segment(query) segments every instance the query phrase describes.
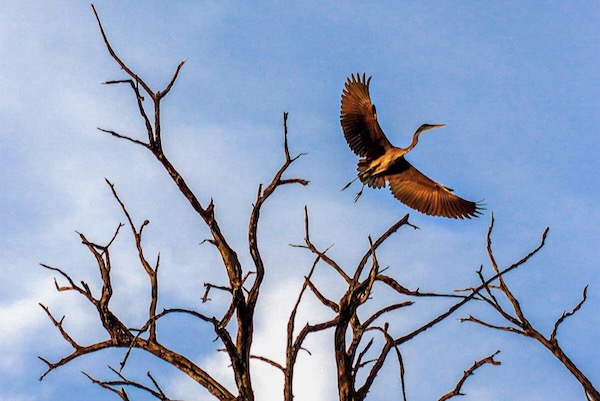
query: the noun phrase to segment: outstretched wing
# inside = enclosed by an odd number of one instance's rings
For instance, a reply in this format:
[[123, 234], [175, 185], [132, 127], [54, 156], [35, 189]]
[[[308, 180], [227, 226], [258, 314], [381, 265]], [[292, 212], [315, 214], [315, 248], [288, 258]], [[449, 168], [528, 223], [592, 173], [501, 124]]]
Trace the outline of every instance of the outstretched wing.
[[347, 80], [342, 94], [341, 107], [341, 115], [340, 119], [345, 138], [353, 152], [359, 156], [374, 159], [384, 154], [385, 151], [393, 146], [386, 137], [378, 123], [376, 110], [370, 99], [369, 92], [369, 84], [372, 77], [366, 78], [364, 73], [362, 79], [358, 73], [355, 78], [353, 73]]
[[392, 167], [386, 177], [389, 183], [392, 194], [399, 200], [408, 206], [421, 212], [428, 215], [462, 219], [476, 217], [481, 214], [481, 208], [478, 203], [465, 200], [456, 195], [448, 188], [432, 180], [420, 172], [402, 157]]

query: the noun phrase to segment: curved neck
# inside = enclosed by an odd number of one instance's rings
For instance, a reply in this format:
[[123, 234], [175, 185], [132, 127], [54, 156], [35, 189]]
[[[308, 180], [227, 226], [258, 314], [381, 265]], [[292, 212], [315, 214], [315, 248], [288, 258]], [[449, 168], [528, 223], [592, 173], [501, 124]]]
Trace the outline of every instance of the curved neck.
[[412, 141], [408, 147], [404, 149], [407, 152], [411, 151], [418, 143], [418, 140], [421, 133], [427, 129], [427, 127], [423, 125], [417, 129], [413, 135]]
[[433, 125], [429, 124], [423, 124], [417, 129], [413, 135], [412, 141], [410, 145], [406, 148], [404, 150], [406, 154], [410, 151], [417, 145], [420, 134], [425, 131], [428, 130], [445, 126], [445, 124], [437, 124]]

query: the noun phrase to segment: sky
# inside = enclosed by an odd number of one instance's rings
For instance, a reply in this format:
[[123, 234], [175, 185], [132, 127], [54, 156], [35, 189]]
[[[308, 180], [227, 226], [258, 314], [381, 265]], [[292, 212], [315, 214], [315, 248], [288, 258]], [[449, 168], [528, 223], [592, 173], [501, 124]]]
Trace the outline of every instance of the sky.
[[[310, 211], [311, 239], [350, 272], [368, 248], [368, 235], [376, 237], [407, 213], [419, 230], [403, 228], [382, 247], [377, 258], [406, 287], [445, 293], [477, 284], [477, 268], [490, 269], [484, 239], [494, 212], [493, 246], [499, 265], [508, 266], [537, 246], [544, 228], [551, 227], [545, 247], [527, 264], [507, 277], [531, 323], [548, 336], [557, 318], [580, 302], [582, 289], [589, 284], [587, 301], [578, 313], [562, 324], [557, 337], [569, 356], [594, 383], [600, 387], [600, 175], [596, 156], [600, 153], [600, 4], [591, 1], [419, 2], [144, 2], [102, 1], [96, 5], [114, 49], [155, 91], [165, 87], [179, 61], [187, 60], [173, 89], [163, 103], [163, 140], [165, 152], [206, 206], [212, 197], [224, 233], [248, 269], [247, 222], [259, 183], [267, 183], [282, 163], [282, 113], [287, 111], [291, 153], [306, 153], [289, 169], [288, 176], [309, 179], [309, 187], [284, 186], [265, 204], [259, 234], [268, 272], [256, 318], [255, 352], [283, 361], [283, 337], [288, 315], [313, 258], [307, 252], [288, 245], [302, 243], [304, 205]], [[37, 303], [47, 305], [57, 317], [65, 314], [65, 327], [83, 344], [104, 339], [91, 307], [75, 294], [55, 291], [53, 273], [39, 267], [39, 262], [59, 267], [97, 290], [100, 281], [92, 258], [81, 244], [76, 229], [98, 243], [107, 242], [124, 218], [103, 179], [111, 180], [138, 224], [149, 219], [144, 242], [148, 255], [162, 255], [160, 307], [192, 307], [218, 314], [228, 300], [216, 293], [211, 304], [200, 304], [204, 282], [224, 283], [225, 278], [214, 248], [198, 244], [210, 235], [159, 165], [144, 149], [98, 132], [102, 126], [143, 140], [145, 131], [129, 88], [101, 84], [108, 80], [126, 78], [104, 48], [89, 3], [61, 1], [6, 2], [0, 12], [0, 236], [0, 399], [7, 401], [117, 399], [89, 382], [79, 371], [110, 380], [108, 366], [118, 366], [123, 351], [109, 351], [83, 357], [37, 381], [46, 368], [37, 355], [56, 361], [71, 351]], [[409, 400], [433, 400], [450, 390], [471, 363], [500, 349], [501, 366], [485, 366], [463, 387], [464, 400], [551, 400], [584, 399], [578, 382], [545, 349], [530, 340], [457, 321], [470, 313], [493, 316], [475, 305], [459, 311], [444, 323], [403, 346]], [[387, 190], [367, 190], [356, 204], [353, 200], [357, 185], [342, 193], [339, 189], [355, 175], [356, 157], [345, 143], [339, 124], [340, 95], [347, 76], [359, 72], [372, 76], [371, 95], [382, 127], [393, 144], [406, 147], [414, 130], [423, 123], [448, 125], [425, 134], [407, 158], [420, 170], [470, 200], [482, 200], [487, 210], [479, 219], [454, 221], [422, 215], [397, 202]], [[148, 293], [146, 277], [137, 262], [131, 235], [124, 229], [114, 244], [114, 309], [133, 327], [144, 323]], [[224, 356], [217, 352], [211, 329], [186, 319], [166, 320], [159, 332], [163, 341], [231, 385]], [[311, 354], [300, 357], [295, 392], [296, 400], [336, 400], [331, 332], [309, 339]], [[134, 354], [125, 374], [142, 378], [150, 369], [171, 398], [204, 401], [213, 398], [183, 375], [140, 352]], [[390, 327], [402, 334], [446, 309], [448, 302], [420, 300], [415, 307], [389, 316]], [[257, 400], [281, 400], [281, 379], [272, 368], [258, 362], [252, 367]], [[391, 358], [369, 396], [382, 401], [400, 399], [397, 368]], [[334, 300], [344, 292], [339, 278], [320, 265], [316, 281]], [[312, 322], [330, 316], [314, 299], [307, 298], [299, 317]], [[380, 289], [374, 302], [394, 301], [393, 293]]]

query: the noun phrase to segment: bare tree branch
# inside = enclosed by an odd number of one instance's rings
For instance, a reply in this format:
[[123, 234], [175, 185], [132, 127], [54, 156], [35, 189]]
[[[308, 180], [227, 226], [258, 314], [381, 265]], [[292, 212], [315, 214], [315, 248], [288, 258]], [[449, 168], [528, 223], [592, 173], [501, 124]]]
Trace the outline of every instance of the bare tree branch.
[[319, 251], [311, 241], [310, 239], [309, 226], [309, 220], [308, 209], [305, 205], [305, 245], [292, 245], [290, 246], [308, 249], [310, 251], [314, 254], [318, 256], [326, 263], [331, 267], [349, 284], [352, 280], [337, 263], [325, 254], [331, 247], [331, 246], [324, 251]]
[[305, 186], [308, 185], [308, 181], [303, 179], [294, 179], [282, 180], [282, 176], [294, 161], [298, 159], [301, 154], [291, 159], [288, 144], [288, 132], [287, 125], [288, 113], [283, 113], [284, 139], [284, 151], [285, 159], [284, 163], [276, 173], [273, 178], [270, 184], [263, 189], [261, 185], [259, 188], [256, 201], [252, 210], [248, 231], [249, 235], [249, 243], [250, 253], [256, 268], [256, 277], [248, 297], [248, 308], [252, 309], [255, 305], [258, 297], [260, 286], [263, 280], [265, 272], [264, 269], [264, 264], [261, 257], [258, 245], [258, 227], [261, 209], [264, 203], [275, 191], [279, 186], [293, 183], [297, 183]]
[[494, 360], [494, 357], [501, 351], [497, 351], [489, 356], [480, 360], [474, 362], [470, 368], [466, 370], [454, 389], [441, 397], [438, 401], [445, 401], [456, 396], [465, 394], [461, 392], [462, 388], [468, 377], [474, 374], [475, 370], [486, 364], [496, 365], [500, 365], [502, 362]]
[[356, 268], [355, 273], [353, 279], [356, 282], [360, 276], [365, 265], [368, 259], [377, 249], [383, 243], [402, 226], [407, 225], [415, 229], [419, 228], [409, 222], [409, 214], [406, 214], [405, 216], [394, 224], [372, 244], [372, 245], [368, 252], [366, 252]]
[[[418, 288], [415, 290], [411, 290], [405, 287], [400, 284], [393, 278], [384, 274], [378, 273], [375, 280], [382, 282], [392, 289], [400, 294], [405, 295], [417, 297], [434, 297], [457, 298], [463, 299], [467, 296], [464, 295], [450, 294], [444, 294], [428, 292], [423, 292]], [[470, 289], [471, 292], [474, 289]]]
[[476, 318], [470, 315], [466, 318], [460, 318], [459, 321], [462, 322], [470, 322], [478, 324], [486, 327], [495, 329], [503, 331], [512, 332], [518, 334], [520, 334], [526, 336], [526, 333], [521, 330], [508, 326], [502, 326], [491, 324]]
[[403, 302], [389, 305], [379, 310], [370, 316], [363, 324], [364, 327], [368, 327], [377, 319], [384, 314], [395, 310], [409, 306], [415, 303], [412, 301], [405, 301]]
[[285, 368], [280, 364], [271, 359], [264, 357], [256, 355], [251, 355], [251, 356], [252, 359], [256, 359], [264, 362], [276, 368], [281, 371], [285, 374]]
[[[484, 298], [499, 314], [503, 318], [516, 327], [511, 327], [495, 325], [470, 316], [460, 321], [473, 322], [489, 328], [515, 333], [531, 338], [540, 343], [552, 353], [569, 371], [581, 384], [587, 397], [595, 401], [600, 401], [600, 394], [590, 381], [568, 357], [558, 343], [556, 335], [559, 326], [566, 318], [578, 311], [586, 300], [587, 286], [583, 292], [583, 298], [571, 312], [565, 312], [557, 321], [549, 338], [547, 338], [534, 327], [525, 316], [519, 301], [509, 288], [504, 279], [500, 275], [498, 288], [490, 287], [491, 279], [482, 283], [491, 299]], [[493, 253], [491, 235], [494, 223], [493, 214], [487, 236], [487, 251], [492, 266], [496, 274], [493, 278], [498, 276], [500, 270], [497, 264]], [[545, 238], [548, 232], [548, 227], [543, 234], [541, 244], [534, 250], [504, 271], [523, 264], [543, 247]], [[514, 317], [502, 307], [493, 294], [494, 289], [505, 297], [511, 305], [515, 315]], [[483, 282], [483, 277], [480, 270], [479, 275]]]
[[308, 281], [307, 284], [310, 289], [319, 301], [324, 305], [336, 313], [339, 312], [339, 308], [338, 304], [332, 301], [325, 297], [311, 281]]
[[[284, 401], [293, 401], [293, 380], [298, 353], [302, 349], [302, 345], [308, 334], [325, 330], [332, 327], [336, 324], [336, 319], [314, 325], [306, 324], [294, 339], [294, 335], [297, 311], [307, 288], [311, 285], [310, 280], [321, 257], [317, 256], [314, 261], [308, 274], [305, 279], [289, 317], [287, 326], [286, 347], [286, 363], [283, 370], [284, 374]], [[307, 213], [305, 208], [306, 221], [308, 221]]]
[[552, 332], [550, 338], [550, 342], [557, 342], [556, 337], [558, 329], [565, 319], [575, 314], [583, 305], [587, 298], [587, 290], [588, 286], [586, 285], [583, 290], [582, 296], [582, 300], [569, 312], [563, 312], [562, 316], [557, 320], [555, 324]]
[[546, 229], [542, 235], [540, 245], [518, 262], [500, 271], [490, 278], [484, 283], [472, 290], [470, 294], [452, 306], [446, 311], [413, 331], [397, 338], [392, 342], [387, 342], [382, 349], [379, 356], [370, 371], [364, 384], [356, 393], [366, 395], [383, 365], [389, 352], [394, 347], [407, 342], [444, 320], [468, 302], [478, 296], [485, 287], [496, 280], [500, 277], [517, 268], [523, 264], [543, 247], [548, 230]]
[[98, 385], [119, 395], [124, 401], [128, 401], [129, 397], [125, 391], [124, 387], [132, 387], [152, 395], [153, 397], [162, 401], [175, 401], [167, 397], [150, 372], [147, 372], [147, 376], [151, 381], [154, 387], [154, 389], [135, 381], [128, 379], [120, 373], [120, 372], [109, 366], [110, 370], [120, 378], [118, 380], [104, 381], [99, 380], [93, 377], [89, 374], [85, 372], [81, 372], [93, 383]]
[[144, 227], [148, 225], [150, 221], [146, 220], [142, 223], [139, 229], [136, 229], [133, 220], [121, 199], [119, 197], [113, 184], [107, 179], [105, 180], [109, 186], [114, 197], [119, 204], [129, 224], [134, 238], [139, 260], [147, 275], [149, 280], [151, 289], [149, 311], [149, 320], [152, 321], [149, 330], [150, 341], [156, 341], [156, 327], [153, 318], [156, 314], [158, 299], [158, 274], [159, 258], [157, 258], [156, 268], [153, 268], [145, 257], [142, 245], [142, 234]]

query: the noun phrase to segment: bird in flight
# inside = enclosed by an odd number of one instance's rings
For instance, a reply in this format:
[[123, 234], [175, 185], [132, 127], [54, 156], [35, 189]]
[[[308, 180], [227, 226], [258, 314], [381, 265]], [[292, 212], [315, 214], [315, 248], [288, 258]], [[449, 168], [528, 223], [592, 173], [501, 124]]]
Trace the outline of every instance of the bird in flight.
[[390, 142], [379, 125], [375, 106], [371, 101], [369, 93], [370, 76], [367, 80], [364, 73], [362, 76], [353, 74], [347, 80], [342, 94], [340, 121], [345, 138], [352, 151], [360, 157], [357, 168], [358, 176], [341, 190], [347, 189], [357, 178], [362, 182], [362, 188], [356, 195], [355, 202], [361, 195], [365, 185], [374, 188], [383, 188], [388, 184], [394, 197], [411, 208], [428, 215], [462, 219], [476, 217], [481, 214], [481, 207], [479, 203], [466, 200], [454, 194], [453, 190], [427, 177], [414, 167], [404, 157], [417, 145], [419, 135], [425, 131], [445, 126], [445, 124], [423, 124], [414, 133], [411, 144], [406, 148], [395, 147]]

